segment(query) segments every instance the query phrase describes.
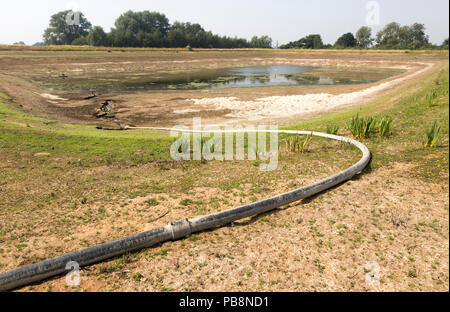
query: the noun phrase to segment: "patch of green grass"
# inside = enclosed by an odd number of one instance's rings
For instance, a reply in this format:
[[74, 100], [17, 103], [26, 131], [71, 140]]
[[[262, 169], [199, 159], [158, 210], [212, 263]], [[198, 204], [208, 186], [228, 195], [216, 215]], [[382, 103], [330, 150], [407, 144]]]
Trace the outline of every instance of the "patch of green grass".
[[191, 205], [195, 202], [194, 201], [188, 198], [187, 198], [185, 199], [184, 199], [180, 201], [180, 205], [187, 206]]
[[359, 114], [355, 115], [348, 124], [348, 129], [352, 134], [354, 138], [358, 139], [362, 139], [367, 138], [374, 133], [375, 133], [376, 125], [376, 120], [372, 117], [359, 118]]
[[103, 163], [110, 164], [116, 162], [131, 164], [140, 164], [152, 161], [170, 159], [170, 146], [175, 139], [159, 132], [138, 131], [123, 132], [99, 130], [93, 126], [65, 124], [59, 122], [37, 117], [14, 108], [11, 104], [6, 104], [9, 100], [7, 96], [0, 93], [0, 149], [12, 153], [33, 155], [37, 153], [48, 153], [52, 156], [71, 158], [90, 163]]
[[377, 126], [376, 127], [379, 133], [380, 137], [384, 137], [388, 136], [391, 132], [392, 126], [393, 121], [391, 117], [387, 116], [382, 116], [384, 117], [379, 118], [377, 122]]
[[164, 257], [167, 256], [168, 252], [168, 249], [164, 247], [163, 246], [160, 250], [154, 253], [155, 256], [160, 256]]
[[310, 134], [305, 136], [293, 135], [289, 135], [284, 141], [287, 152], [294, 153], [298, 152], [303, 153], [307, 150], [310, 143], [312, 139], [312, 135]]
[[[423, 180], [437, 182], [447, 180], [449, 157], [448, 149], [449, 133], [449, 72], [448, 64], [440, 70], [434, 73], [412, 86], [405, 87], [388, 95], [383, 96], [356, 109], [352, 108], [345, 109], [322, 116], [314, 117], [287, 128], [291, 130], [304, 130], [321, 131], [329, 125], [336, 125], [342, 128], [340, 135], [347, 136], [353, 136], [347, 125], [356, 115], [363, 116], [392, 116], [395, 120], [388, 126], [384, 126], [383, 137], [380, 131], [380, 121], [374, 132], [363, 140], [374, 156], [370, 167], [374, 169], [394, 163], [408, 163], [414, 166], [406, 173]], [[441, 126], [439, 145], [432, 148], [424, 148], [424, 134], [435, 121]], [[434, 102], [435, 106], [429, 107], [425, 100], [431, 89], [436, 95]], [[391, 135], [394, 122], [395, 124], [395, 135]], [[378, 121], [384, 117], [377, 117]]]
[[170, 159], [169, 149], [171, 142], [170, 140], [159, 140], [137, 139], [132, 140], [117, 138], [101, 138], [73, 135], [68, 134], [64, 135], [25, 129], [14, 129], [0, 128], [0, 147], [14, 153], [28, 153], [33, 154], [43, 152], [49, 153], [54, 156], [66, 156], [77, 158], [87, 162], [104, 163], [110, 164], [114, 162], [120, 162], [132, 164], [146, 163], [150, 161]]
[[133, 280], [137, 282], [142, 281], [140, 280], [144, 277], [143, 276], [142, 274], [138, 272], [138, 273], [133, 274], [132, 279], [133, 277]]
[[426, 98], [426, 103], [428, 107], [432, 107], [437, 105], [436, 101], [439, 95], [437, 89], [433, 88], [427, 93]]
[[407, 276], [410, 278], [417, 278], [417, 274], [415, 270], [409, 270]]
[[440, 137], [441, 130], [441, 126], [438, 125], [436, 121], [435, 121], [432, 126], [428, 129], [426, 130], [425, 139], [425, 144], [424, 142], [425, 147], [435, 147]]
[[326, 132], [328, 134], [337, 135], [339, 131], [340, 127], [336, 125], [327, 125]]
[[159, 204], [158, 200], [154, 198], [151, 198], [145, 201], [149, 206], [155, 206], [159, 205]]

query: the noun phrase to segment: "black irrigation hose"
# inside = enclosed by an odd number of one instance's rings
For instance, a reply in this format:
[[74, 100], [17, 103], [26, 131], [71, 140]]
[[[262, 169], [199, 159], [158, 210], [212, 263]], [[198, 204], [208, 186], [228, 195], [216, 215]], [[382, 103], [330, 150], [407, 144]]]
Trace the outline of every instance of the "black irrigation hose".
[[[223, 226], [237, 220], [266, 212], [287, 204], [312, 196], [348, 180], [365, 168], [370, 161], [371, 155], [367, 147], [359, 142], [345, 137], [316, 132], [280, 130], [270, 130], [264, 132], [304, 135], [311, 135], [346, 142], [354, 145], [362, 151], [363, 156], [357, 163], [341, 172], [309, 185], [268, 199], [216, 213], [191, 219], [180, 220], [156, 229], [136, 235], [109, 242], [24, 267], [15, 270], [0, 274], [0, 291], [5, 291], [13, 289], [46, 279], [50, 277], [69, 272], [66, 268], [67, 263], [75, 261], [81, 267], [96, 263], [119, 255], [145, 248], [170, 240], [176, 240], [194, 233]], [[200, 133], [203, 131], [194, 131], [178, 130], [180, 132]], [[157, 128], [137, 128], [127, 127], [127, 129], [159, 129]], [[177, 130], [173, 129], [162, 129], [158, 130]], [[230, 131], [234, 132], [247, 132], [245, 131]]]

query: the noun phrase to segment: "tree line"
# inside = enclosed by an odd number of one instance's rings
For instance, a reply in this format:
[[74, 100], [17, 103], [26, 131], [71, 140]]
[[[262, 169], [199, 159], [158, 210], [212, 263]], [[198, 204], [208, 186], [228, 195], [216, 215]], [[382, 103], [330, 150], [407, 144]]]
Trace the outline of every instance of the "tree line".
[[[178, 48], [182, 47], [199, 48], [273, 48], [272, 39], [268, 36], [255, 36], [250, 40], [235, 37], [221, 36], [205, 30], [202, 26], [196, 23], [182, 22], [175, 22], [171, 25], [168, 18], [163, 13], [146, 11], [138, 12], [128, 11], [117, 18], [113, 27], [108, 33], [101, 27], [92, 25], [81, 12], [73, 12], [67, 9], [51, 16], [49, 27], [43, 32], [44, 45], [82, 45], [116, 47], [153, 47]], [[293, 49], [361, 48], [396, 49], [431, 49], [435, 48], [448, 49], [448, 38], [439, 46], [435, 46], [430, 43], [423, 24], [415, 23], [409, 26], [393, 22], [388, 24], [373, 37], [371, 28], [366, 26], [361, 27], [355, 34], [348, 32], [339, 37], [334, 45], [324, 44], [319, 34], [311, 34], [300, 39], [280, 46], [281, 49]], [[70, 19], [76, 14], [76, 23]]]
[[43, 37], [45, 45], [81, 45], [123, 47], [170, 47], [177, 48], [181, 47], [204, 48], [272, 48], [272, 40], [269, 36], [254, 37], [250, 40], [235, 37], [221, 36], [205, 30], [201, 25], [194, 23], [175, 22], [171, 25], [168, 18], [164, 14], [146, 11], [138, 12], [128, 11], [116, 19], [114, 26], [108, 33], [100, 26], [93, 26], [81, 12], [77, 12], [77, 23], [70, 22], [70, 14], [74, 13], [69, 10], [60, 12], [51, 16], [49, 27], [45, 31]]
[[429, 42], [429, 36], [425, 33], [425, 24], [415, 23], [410, 26], [406, 25], [403, 26], [396, 22], [393, 22], [388, 24], [373, 37], [371, 27], [363, 26], [354, 34], [350, 32], [344, 34], [338, 38], [334, 45], [328, 44], [324, 44], [319, 34], [311, 34], [296, 41], [290, 42], [279, 47], [282, 49], [302, 48], [306, 49], [349, 48], [361, 48], [365, 49], [369, 48], [382, 49], [448, 49], [448, 38], [439, 46], [434, 45]]

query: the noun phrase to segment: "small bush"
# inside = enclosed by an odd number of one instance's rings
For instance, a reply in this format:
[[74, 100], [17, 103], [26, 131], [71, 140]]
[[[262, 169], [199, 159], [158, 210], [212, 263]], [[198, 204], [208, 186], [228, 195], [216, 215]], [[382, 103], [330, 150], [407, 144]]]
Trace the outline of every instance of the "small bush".
[[286, 150], [289, 152], [294, 152], [297, 150], [298, 142], [298, 136], [294, 135], [296, 136], [291, 136], [287, 137], [284, 141], [285, 141]]
[[425, 147], [432, 147], [436, 146], [440, 136], [441, 126], [438, 125], [436, 121], [435, 121], [433, 125], [428, 129], [426, 130], [425, 139], [425, 144], [424, 142]]
[[392, 124], [393, 121], [391, 117], [386, 116], [382, 116], [384, 117], [379, 118], [376, 128], [380, 136], [380, 137], [384, 137], [388, 136], [391, 132]]
[[360, 118], [358, 113], [347, 125], [348, 129], [352, 134], [354, 138], [359, 139], [367, 138], [377, 133], [380, 137], [384, 137], [388, 136], [391, 132], [393, 122], [392, 118], [388, 116], [374, 117], [370, 117]]
[[141, 273], [137, 273], [132, 276], [133, 280], [137, 282], [142, 281], [140, 280], [144, 277], [143, 276]]
[[360, 139], [367, 138], [376, 131], [376, 122], [375, 118], [371, 117], [360, 118], [358, 113], [356, 116], [352, 118], [352, 119], [348, 125], [349, 130], [356, 139]]
[[432, 107], [437, 105], [436, 102], [436, 100], [438, 96], [438, 91], [436, 89], [432, 89], [426, 96], [426, 103], [428, 107]]
[[340, 126], [332, 125], [327, 125], [326, 133], [328, 134], [337, 135], [340, 128], [338, 127]]
[[285, 139], [286, 148], [288, 152], [294, 153], [296, 152], [300, 152], [302, 153], [306, 151], [308, 146], [312, 139], [312, 135], [310, 134], [308, 135], [303, 137], [298, 135], [289, 136], [289, 137]]
[[302, 153], [306, 151], [307, 151], [308, 146], [312, 139], [312, 135], [310, 134], [305, 137], [304, 137], [299, 141], [301, 142], [300, 147], [300, 152]]

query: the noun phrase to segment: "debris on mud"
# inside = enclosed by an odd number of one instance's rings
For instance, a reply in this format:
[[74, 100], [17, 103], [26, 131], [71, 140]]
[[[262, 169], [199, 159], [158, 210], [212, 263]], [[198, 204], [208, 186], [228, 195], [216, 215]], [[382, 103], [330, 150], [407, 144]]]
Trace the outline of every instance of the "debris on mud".
[[112, 107], [112, 101], [110, 100], [105, 100], [107, 101], [103, 102], [101, 108], [97, 110], [94, 116], [98, 118], [107, 117], [113, 117], [109, 115], [111, 113]]
[[91, 98], [96, 98], [98, 96], [95, 90], [90, 90], [91, 93], [92, 94], [84, 98], [86, 100], [93, 99]]

